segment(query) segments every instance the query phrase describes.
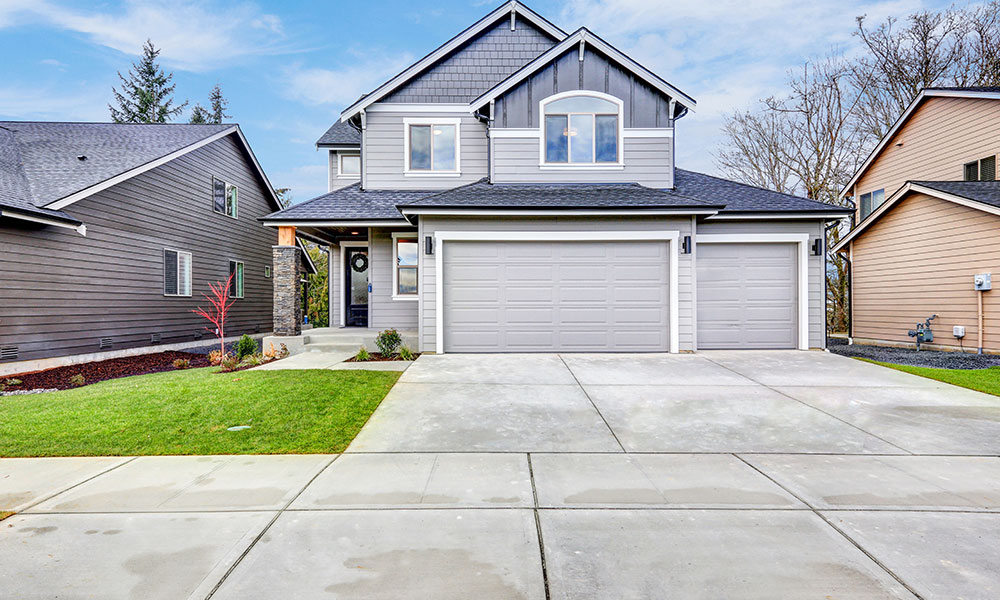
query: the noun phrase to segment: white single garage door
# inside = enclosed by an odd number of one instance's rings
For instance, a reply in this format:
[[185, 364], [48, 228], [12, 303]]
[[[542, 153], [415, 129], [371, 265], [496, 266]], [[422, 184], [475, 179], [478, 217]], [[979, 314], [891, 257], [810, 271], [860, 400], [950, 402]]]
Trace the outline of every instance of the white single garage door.
[[697, 247], [697, 345], [699, 349], [780, 349], [797, 347], [797, 245], [790, 243], [699, 243]]
[[647, 351], [668, 350], [668, 243], [664, 241], [596, 241], [578, 242], [556, 241], [450, 241], [443, 244], [444, 297], [443, 308], [445, 352]]

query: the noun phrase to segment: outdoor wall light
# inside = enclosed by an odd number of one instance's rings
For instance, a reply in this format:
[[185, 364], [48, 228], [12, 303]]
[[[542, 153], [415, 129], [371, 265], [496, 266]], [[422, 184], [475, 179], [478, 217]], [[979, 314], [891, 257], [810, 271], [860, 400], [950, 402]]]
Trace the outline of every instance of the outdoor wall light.
[[433, 236], [427, 235], [429, 236], [425, 236], [425, 255], [434, 255], [434, 241]]
[[814, 240], [812, 251], [813, 256], [821, 256], [824, 251], [824, 243], [822, 238], [818, 238]]
[[682, 243], [682, 254], [691, 254], [692, 250], [692, 246], [691, 235], [686, 235], [688, 236], [684, 236]]

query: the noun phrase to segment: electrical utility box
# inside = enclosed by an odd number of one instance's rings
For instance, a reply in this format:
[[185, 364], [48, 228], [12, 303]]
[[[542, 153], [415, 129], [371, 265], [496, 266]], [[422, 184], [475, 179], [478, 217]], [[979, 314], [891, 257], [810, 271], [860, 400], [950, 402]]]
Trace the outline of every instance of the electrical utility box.
[[992, 289], [991, 278], [991, 273], [982, 273], [974, 275], [974, 284], [975, 290], [980, 291], [988, 291]]
[[953, 334], [955, 338], [961, 339], [965, 337], [966, 333], [964, 326], [957, 325], [953, 327]]

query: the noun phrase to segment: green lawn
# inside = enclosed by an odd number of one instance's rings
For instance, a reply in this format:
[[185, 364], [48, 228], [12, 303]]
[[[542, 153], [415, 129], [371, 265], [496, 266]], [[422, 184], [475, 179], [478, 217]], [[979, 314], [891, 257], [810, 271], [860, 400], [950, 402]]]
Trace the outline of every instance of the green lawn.
[[[271, 371], [246, 371], [224, 374], [216, 373], [217, 368], [202, 368], [130, 377], [93, 384], [78, 389], [31, 395], [0, 397], [0, 457], [128, 455], [215, 454], [338, 453], [348, 445], [399, 377], [399, 372], [303, 370]], [[252, 428], [231, 433], [227, 427], [249, 424]]]
[[875, 361], [868, 359], [859, 359], [869, 362], [901, 371], [994, 395], [1000, 396], [1000, 367], [992, 367], [984, 369], [945, 369], [909, 366]]

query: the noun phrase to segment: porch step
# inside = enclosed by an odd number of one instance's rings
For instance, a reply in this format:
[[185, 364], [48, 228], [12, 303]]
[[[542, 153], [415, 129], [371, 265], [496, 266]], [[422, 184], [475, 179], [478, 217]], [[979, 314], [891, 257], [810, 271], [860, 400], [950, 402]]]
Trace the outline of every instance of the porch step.
[[[316, 344], [311, 343], [303, 345], [303, 352], [345, 353], [354, 354], [360, 349], [361, 343], [355, 345], [339, 343], [320, 343]], [[365, 345], [371, 352], [371, 345]]]
[[[303, 333], [304, 345], [307, 350], [313, 347], [319, 346], [330, 347], [334, 346], [351, 348], [356, 350], [363, 344], [371, 351], [376, 348], [375, 344], [376, 334], [346, 334], [342, 333], [320, 334]], [[403, 335], [403, 344], [409, 346], [411, 349], [416, 348], [417, 340], [416, 335]]]

